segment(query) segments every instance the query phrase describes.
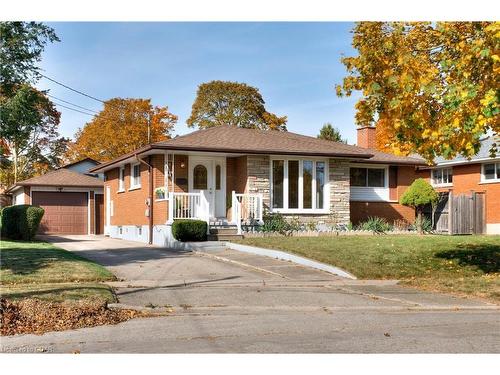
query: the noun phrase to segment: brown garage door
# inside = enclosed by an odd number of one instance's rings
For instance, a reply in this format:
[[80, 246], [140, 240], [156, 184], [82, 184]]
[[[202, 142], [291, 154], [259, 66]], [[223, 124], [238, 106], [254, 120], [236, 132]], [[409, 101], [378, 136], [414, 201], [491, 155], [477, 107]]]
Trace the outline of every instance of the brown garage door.
[[32, 192], [32, 204], [42, 207], [45, 211], [40, 227], [39, 232], [49, 234], [87, 234], [88, 216], [87, 193], [67, 192]]

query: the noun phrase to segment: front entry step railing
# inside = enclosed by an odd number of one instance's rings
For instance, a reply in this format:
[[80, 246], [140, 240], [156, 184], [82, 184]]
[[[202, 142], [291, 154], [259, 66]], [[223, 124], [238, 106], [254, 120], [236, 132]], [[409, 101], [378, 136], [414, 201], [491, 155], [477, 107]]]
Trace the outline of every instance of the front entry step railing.
[[210, 215], [209, 204], [202, 190], [199, 192], [188, 193], [180, 192], [169, 192], [168, 197], [168, 208], [169, 212], [168, 217], [171, 222], [176, 219], [194, 219], [203, 220], [209, 223]]
[[236, 234], [242, 235], [242, 226], [261, 224], [263, 217], [263, 195], [258, 193], [243, 194], [232, 191], [231, 222], [229, 223], [224, 219], [210, 217], [210, 211], [209, 201], [207, 200], [203, 191], [197, 192], [168, 192], [168, 220], [171, 224], [176, 219], [194, 219], [206, 221], [209, 227], [218, 226], [234, 225], [236, 230]]
[[262, 223], [263, 215], [263, 195], [259, 193], [251, 193], [247, 194], [237, 193], [233, 191], [232, 194], [232, 217], [233, 221], [236, 225], [238, 234], [242, 234], [242, 224], [248, 225], [251, 224]]

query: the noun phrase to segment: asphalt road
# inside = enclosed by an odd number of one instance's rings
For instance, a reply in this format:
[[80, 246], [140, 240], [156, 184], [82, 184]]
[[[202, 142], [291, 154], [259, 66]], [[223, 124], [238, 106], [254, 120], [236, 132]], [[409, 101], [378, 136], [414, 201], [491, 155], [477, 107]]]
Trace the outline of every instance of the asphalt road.
[[154, 305], [156, 310], [173, 307], [173, 313], [167, 316], [136, 319], [114, 326], [104, 326], [40, 335], [23, 335], [1, 338], [0, 349], [4, 352], [49, 352], [202, 353], [459, 353], [500, 353], [500, 311], [497, 306], [478, 301], [400, 287], [393, 282], [347, 280], [324, 272], [269, 258], [220, 249], [197, 253], [170, 251], [102, 237], [72, 236], [49, 238], [56, 244], [105, 265], [122, 280], [112, 283], [122, 304], [137, 306]]

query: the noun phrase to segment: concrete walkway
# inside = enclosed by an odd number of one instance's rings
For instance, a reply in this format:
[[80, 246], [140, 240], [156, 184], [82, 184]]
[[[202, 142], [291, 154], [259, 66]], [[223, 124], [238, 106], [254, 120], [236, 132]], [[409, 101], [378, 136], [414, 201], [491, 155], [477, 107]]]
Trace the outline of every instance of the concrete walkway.
[[497, 306], [479, 301], [401, 287], [390, 281], [366, 281], [345, 279], [325, 272], [270, 258], [221, 248], [195, 252], [181, 252], [96, 236], [47, 237], [56, 245], [105, 265], [121, 280], [112, 284], [121, 303], [138, 306], [152, 305], [173, 307], [172, 316], [133, 320], [122, 324], [46, 334], [42, 336], [28, 335], [2, 338], [1, 351], [42, 350], [60, 352], [79, 350], [83, 352], [500, 352], [500, 311]]

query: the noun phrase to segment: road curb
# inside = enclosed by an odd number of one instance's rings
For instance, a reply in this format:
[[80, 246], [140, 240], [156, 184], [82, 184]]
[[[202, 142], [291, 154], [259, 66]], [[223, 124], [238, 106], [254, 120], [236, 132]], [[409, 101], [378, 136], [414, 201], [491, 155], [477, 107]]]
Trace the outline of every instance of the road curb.
[[339, 276], [353, 280], [357, 279], [355, 276], [340, 268], [299, 256], [282, 251], [263, 248], [245, 245], [229, 242], [225, 242], [226, 247], [233, 250], [279, 259], [292, 262], [300, 265], [317, 269]]

